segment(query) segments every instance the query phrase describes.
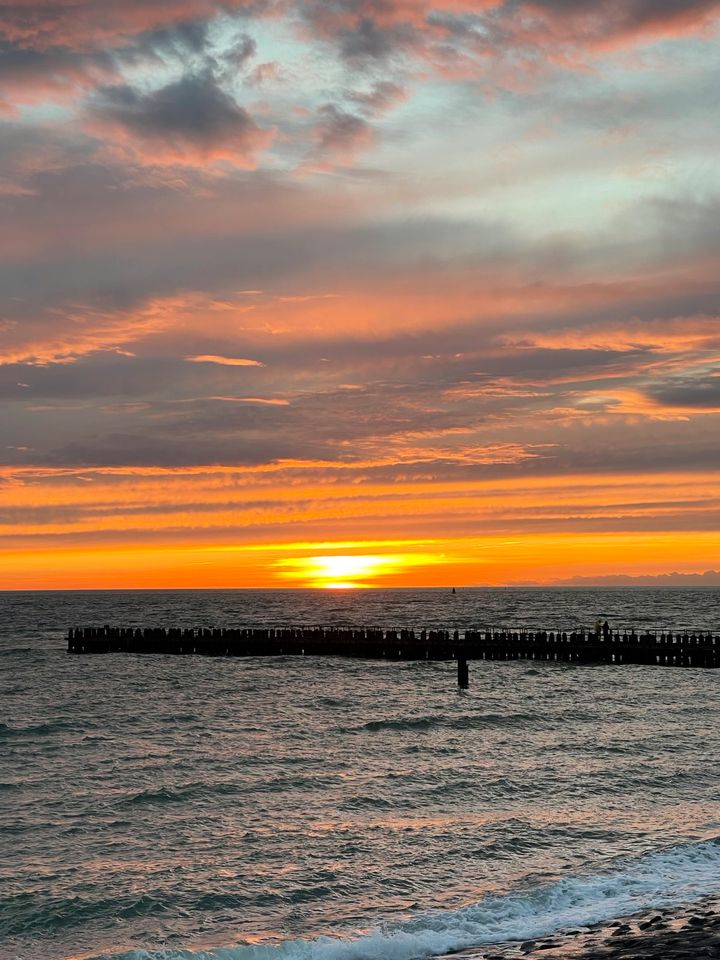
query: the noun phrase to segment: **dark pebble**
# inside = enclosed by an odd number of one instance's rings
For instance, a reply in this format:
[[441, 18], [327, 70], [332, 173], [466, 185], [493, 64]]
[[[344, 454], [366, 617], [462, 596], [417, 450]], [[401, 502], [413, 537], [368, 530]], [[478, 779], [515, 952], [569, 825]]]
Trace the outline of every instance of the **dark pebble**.
[[529, 952], [535, 948], [536, 942], [532, 940], [526, 941], [521, 944], [520, 950], [525, 953]]

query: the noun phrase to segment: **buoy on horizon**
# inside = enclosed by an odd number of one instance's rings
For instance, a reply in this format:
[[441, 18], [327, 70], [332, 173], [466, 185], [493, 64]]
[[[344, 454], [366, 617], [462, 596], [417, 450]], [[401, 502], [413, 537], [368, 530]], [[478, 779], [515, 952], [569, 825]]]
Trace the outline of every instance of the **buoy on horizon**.
[[452, 594], [454, 595], [456, 594], [456, 590], [454, 586], [452, 589]]

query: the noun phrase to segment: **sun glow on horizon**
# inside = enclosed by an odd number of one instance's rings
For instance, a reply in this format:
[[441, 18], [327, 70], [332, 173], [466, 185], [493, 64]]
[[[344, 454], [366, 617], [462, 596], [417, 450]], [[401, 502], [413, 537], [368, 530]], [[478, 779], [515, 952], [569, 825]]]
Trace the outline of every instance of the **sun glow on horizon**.
[[315, 556], [277, 561], [276, 566], [283, 568], [279, 574], [283, 578], [299, 582], [301, 586], [325, 589], [354, 589], [371, 587], [381, 577], [400, 572], [410, 567], [423, 566], [442, 562], [442, 556], [426, 554], [389, 554], [385, 555], [335, 555]]

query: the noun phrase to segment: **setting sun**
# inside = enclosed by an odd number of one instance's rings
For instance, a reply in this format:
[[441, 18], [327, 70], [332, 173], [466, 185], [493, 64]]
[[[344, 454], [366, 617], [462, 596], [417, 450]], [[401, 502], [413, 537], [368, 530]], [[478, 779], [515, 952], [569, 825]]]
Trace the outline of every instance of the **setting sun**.
[[363, 588], [375, 585], [374, 581], [385, 575], [397, 572], [412, 566], [426, 565], [439, 562], [442, 558], [433, 555], [421, 554], [395, 554], [393, 555], [356, 555], [318, 556], [278, 561], [277, 566], [284, 568], [279, 576], [298, 582], [302, 586], [326, 589], [342, 589]]

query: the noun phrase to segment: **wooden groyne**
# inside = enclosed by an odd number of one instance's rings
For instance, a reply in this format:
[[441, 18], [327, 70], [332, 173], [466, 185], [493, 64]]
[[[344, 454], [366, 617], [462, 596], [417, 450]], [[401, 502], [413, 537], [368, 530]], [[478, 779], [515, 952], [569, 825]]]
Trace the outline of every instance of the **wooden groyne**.
[[634, 664], [710, 668], [720, 667], [720, 635], [708, 631], [682, 632], [589, 631], [471, 630], [461, 631], [331, 627], [225, 628], [125, 628], [106, 626], [69, 629], [67, 641], [69, 654], [133, 653], [138, 654], [194, 655], [224, 657], [326, 656], [397, 660], [459, 661], [480, 660], [518, 660], [557, 661], [588, 664]]

